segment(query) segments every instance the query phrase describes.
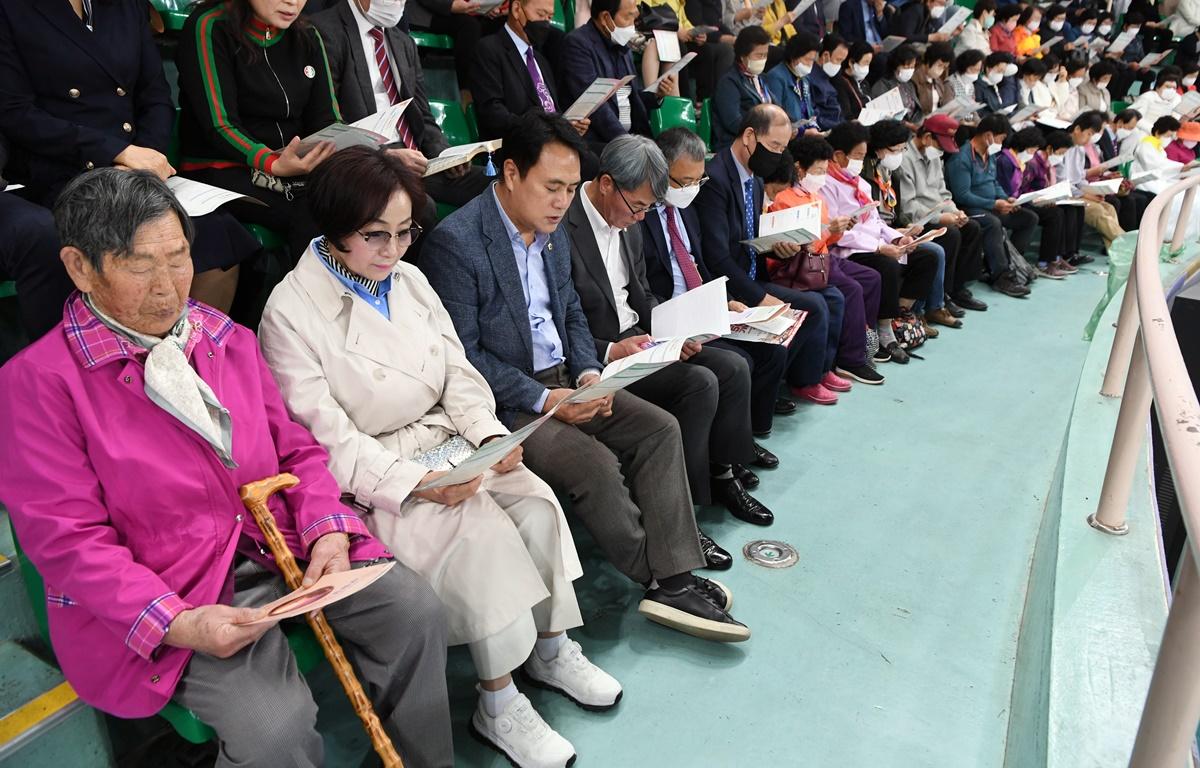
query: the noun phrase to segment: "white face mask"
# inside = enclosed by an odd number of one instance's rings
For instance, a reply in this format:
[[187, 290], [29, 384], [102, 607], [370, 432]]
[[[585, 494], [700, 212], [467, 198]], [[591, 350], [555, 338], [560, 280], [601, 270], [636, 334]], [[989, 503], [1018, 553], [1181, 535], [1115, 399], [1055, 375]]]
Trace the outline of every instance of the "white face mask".
[[1128, 26], [1127, 31], [1132, 33], [1135, 35], [1139, 33], [1140, 31], [1140, 27], [1129, 27]]
[[370, 7], [363, 12], [363, 16], [373, 25], [378, 27], [389, 28], [395, 27], [400, 22], [405, 10], [405, 0], [371, 0]]
[[905, 68], [897, 71], [896, 76], [898, 82], [902, 83], [906, 83], [910, 81], [914, 75], [915, 69], [911, 68]]
[[754, 75], [761, 75], [765, 69], [766, 63], [766, 59], [759, 59], [757, 60], [751, 60], [746, 62], [746, 69], [749, 74]]
[[1016, 64], [1008, 63], [1010, 64], [1006, 64], [1003, 74], [1004, 77], [1011, 77], [1015, 76], [1019, 72], [1018, 68]]
[[936, 162], [942, 158], [944, 153], [939, 147], [927, 147], [924, 151], [924, 156], [930, 161]]
[[1064, 26], [1064, 21], [1059, 20], [1049, 22], [1049, 26], [1051, 30], [1056, 32], [1062, 30]]
[[1189, 87], [1193, 86], [1196, 82], [1197, 77], [1193, 76], [1187, 76], [1182, 79], [1182, 83], [1184, 87]]
[[869, 66], [863, 65], [854, 65], [852, 68], [854, 78], [860, 82], [866, 79], [869, 74]]
[[669, 186], [664, 197], [664, 201], [666, 205], [679, 209], [685, 209], [693, 202], [700, 190], [700, 184], [696, 184], [680, 188]]
[[894, 171], [900, 167], [903, 158], [902, 153], [892, 153], [883, 157], [879, 162], [879, 166], [889, 171]]
[[1099, 144], [1102, 138], [1102, 133], [1097, 133], [1093, 135], [1090, 141], [1093, 144]]
[[966, 72], [961, 75], [964, 82], [970, 83], [974, 83], [979, 79], [980, 73], [978, 72], [970, 73], [972, 72]]
[[841, 65], [830, 62], [822, 63], [822, 69], [827, 76], [831, 78], [836, 76], [841, 71]]
[[1109, 24], [1105, 24], [1099, 26], [1098, 30], [1100, 35], [1107, 36], [1112, 30], [1112, 26]]
[[623, 47], [628, 45], [636, 36], [636, 30], [635, 26], [631, 25], [626, 27], [615, 27], [610, 34], [611, 41], [616, 45]]
[[1027, 28], [1031, 31], [1037, 31], [1040, 27], [1040, 19], [1035, 19], [1028, 22]]
[[1052, 84], [1056, 82], [1058, 77], [1058, 72], [1049, 72], [1041, 79], [1048, 84]]
[[1104, 89], [1108, 89], [1111, 82], [1111, 78], [1110, 80], [1101, 81], [1101, 82], [1097, 84], [1099, 88]]
[[812, 72], [813, 66], [812, 64], [805, 64], [801, 62], [796, 64], [789, 64], [790, 71], [798, 78], [802, 78], [807, 76]]
[[1195, 140], [1183, 140], [1181, 143], [1189, 149], [1194, 149], [1197, 145], [1198, 142]]
[[1021, 163], [1024, 164], [1028, 163], [1034, 157], [1034, 152], [1030, 151], [1026, 151], [1016, 154]]
[[941, 18], [945, 11], [945, 5], [935, 5], [930, 7], [930, 16], [935, 19]]
[[816, 194], [822, 189], [826, 182], [827, 174], [818, 174], [808, 173], [801, 179], [799, 183], [802, 189], [812, 194]]
[[1002, 151], [1003, 148], [1001, 144], [992, 143], [988, 147], [987, 151], [989, 155], [993, 155], [997, 154]]
[[1003, 78], [1003, 73], [999, 72], [990, 72], [985, 78], [986, 82], [993, 85], [999, 84]]
[[1165, 101], [1173, 99], [1177, 96], [1177, 89], [1173, 87], [1163, 87], [1158, 90], [1159, 97]]
[[1118, 140], [1123, 140], [1128, 137], [1133, 133], [1133, 129], [1123, 128], [1119, 128], [1115, 130]]
[[1161, 142], [1164, 144], [1168, 144], [1172, 142], [1176, 139], [1176, 135], [1172, 134], [1168, 134], [1161, 137]]
[[1074, 77], [1068, 79], [1069, 86], [1073, 89], [1077, 88], [1081, 85], [1083, 81], [1083, 77]]
[[1049, 158], [1050, 165], [1056, 167], [1062, 165], [1065, 160], [1065, 156], [1057, 154], [1051, 154]]
[[860, 159], [849, 159], [848, 164], [844, 170], [848, 175], [856, 177], [861, 174], [863, 167], [864, 161]]
[[1086, 35], [1092, 34], [1096, 30], [1096, 25], [1092, 23], [1087, 23], [1089, 24], [1084, 24], [1081, 28], [1081, 32]]

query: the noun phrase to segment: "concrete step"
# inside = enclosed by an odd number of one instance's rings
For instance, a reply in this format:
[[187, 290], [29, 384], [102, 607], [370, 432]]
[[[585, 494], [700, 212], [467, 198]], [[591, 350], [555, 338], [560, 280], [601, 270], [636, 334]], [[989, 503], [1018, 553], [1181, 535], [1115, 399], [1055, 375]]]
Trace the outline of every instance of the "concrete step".
[[58, 670], [15, 642], [0, 642], [0, 768], [26, 768], [30, 766], [70, 766], [74, 768], [109, 768], [114, 765], [102, 716], [79, 700]]
[[40, 638], [21, 575], [12, 540], [7, 513], [0, 510], [0, 605], [3, 609], [0, 613], [0, 641], [18, 641], [35, 646], [40, 645]]

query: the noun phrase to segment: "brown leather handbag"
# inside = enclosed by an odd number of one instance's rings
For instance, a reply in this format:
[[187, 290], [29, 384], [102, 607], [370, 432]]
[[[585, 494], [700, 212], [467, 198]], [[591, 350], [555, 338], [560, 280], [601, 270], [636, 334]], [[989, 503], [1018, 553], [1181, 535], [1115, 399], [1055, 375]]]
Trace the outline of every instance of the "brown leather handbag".
[[821, 291], [829, 285], [830, 259], [836, 258], [827, 253], [814, 253], [809, 246], [805, 245], [797, 255], [790, 259], [768, 259], [768, 266], [771, 282], [796, 290], [805, 291]]

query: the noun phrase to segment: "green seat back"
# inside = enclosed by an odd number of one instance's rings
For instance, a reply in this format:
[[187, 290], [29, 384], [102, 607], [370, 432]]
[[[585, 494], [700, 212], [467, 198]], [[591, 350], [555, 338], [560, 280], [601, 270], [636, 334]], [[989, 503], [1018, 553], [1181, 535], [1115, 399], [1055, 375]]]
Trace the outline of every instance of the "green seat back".
[[255, 237], [263, 248], [269, 250], [286, 250], [287, 243], [284, 237], [280, 234], [263, 226], [255, 224], [244, 224], [245, 228]]
[[171, 32], [179, 32], [183, 27], [191, 10], [194, 0], [151, 0], [151, 5], [159, 14], [163, 21], [165, 30]]
[[702, 103], [701, 109], [697, 121], [697, 132], [704, 141], [709, 150], [712, 151], [711, 110], [711, 99], [705, 99]]
[[449, 50], [453, 50], [453, 39], [448, 35], [434, 33], [416, 30], [412, 30], [410, 34], [418, 47], [436, 49]]
[[650, 122], [653, 135], [657, 136], [668, 129], [676, 127], [685, 127], [697, 132], [697, 123], [694, 106], [689, 99], [678, 97], [664, 97], [661, 106], [650, 114]]
[[452, 146], [457, 146], [471, 143], [471, 136], [466, 117], [460, 104], [456, 102], [436, 101], [430, 100], [430, 109], [436, 122]]
[[1111, 109], [1114, 115], [1128, 108], [1129, 106], [1129, 102], [1123, 101], [1111, 101]]
[[16, 283], [12, 281], [7, 281], [0, 283], [0, 298], [8, 298], [15, 297], [17, 293]]
[[573, 18], [569, 22], [566, 18], [564, 5], [560, 0], [556, 0], [554, 10], [554, 14], [551, 20], [551, 26], [561, 31], [570, 31]]
[[476, 114], [475, 104], [472, 102], [467, 104], [465, 111], [466, 121], [471, 143], [478, 142], [480, 139]]

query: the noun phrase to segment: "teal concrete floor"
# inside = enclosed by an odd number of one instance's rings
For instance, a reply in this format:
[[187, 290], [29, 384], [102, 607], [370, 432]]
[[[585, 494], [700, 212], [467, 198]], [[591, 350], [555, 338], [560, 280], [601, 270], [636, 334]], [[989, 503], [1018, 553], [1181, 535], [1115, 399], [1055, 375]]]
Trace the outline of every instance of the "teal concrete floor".
[[[783, 461], [755, 494], [778, 515], [773, 528], [756, 529], [711, 509], [701, 513], [701, 526], [739, 558], [732, 571], [716, 576], [736, 593], [735, 615], [755, 631], [750, 642], [732, 647], [706, 643], [652, 625], [635, 614], [639, 593], [584, 544], [586, 574], [577, 584], [587, 626], [571, 633], [594, 661], [622, 680], [626, 696], [613, 713], [586, 713], [553, 694], [531, 688], [529, 695], [546, 720], [577, 747], [580, 766], [857, 766], [985, 768], [1002, 765], [1018, 626], [1034, 538], [1058, 456], [1087, 345], [1081, 339], [1082, 326], [1103, 289], [1102, 262], [1066, 281], [1039, 280], [1030, 300], [1010, 299], [980, 288], [990, 311], [968, 314], [964, 330], [945, 330], [909, 366], [881, 366], [889, 381], [878, 389], [859, 385], [835, 407], [803, 406], [797, 415], [779, 419], [767, 445]], [[503, 766], [504, 759], [470, 739], [465, 725], [475, 702], [469, 657], [452, 651], [450, 679], [459, 766]], [[789, 570], [767, 570], [740, 559], [741, 546], [756, 538], [778, 538], [798, 547], [801, 562]]]

